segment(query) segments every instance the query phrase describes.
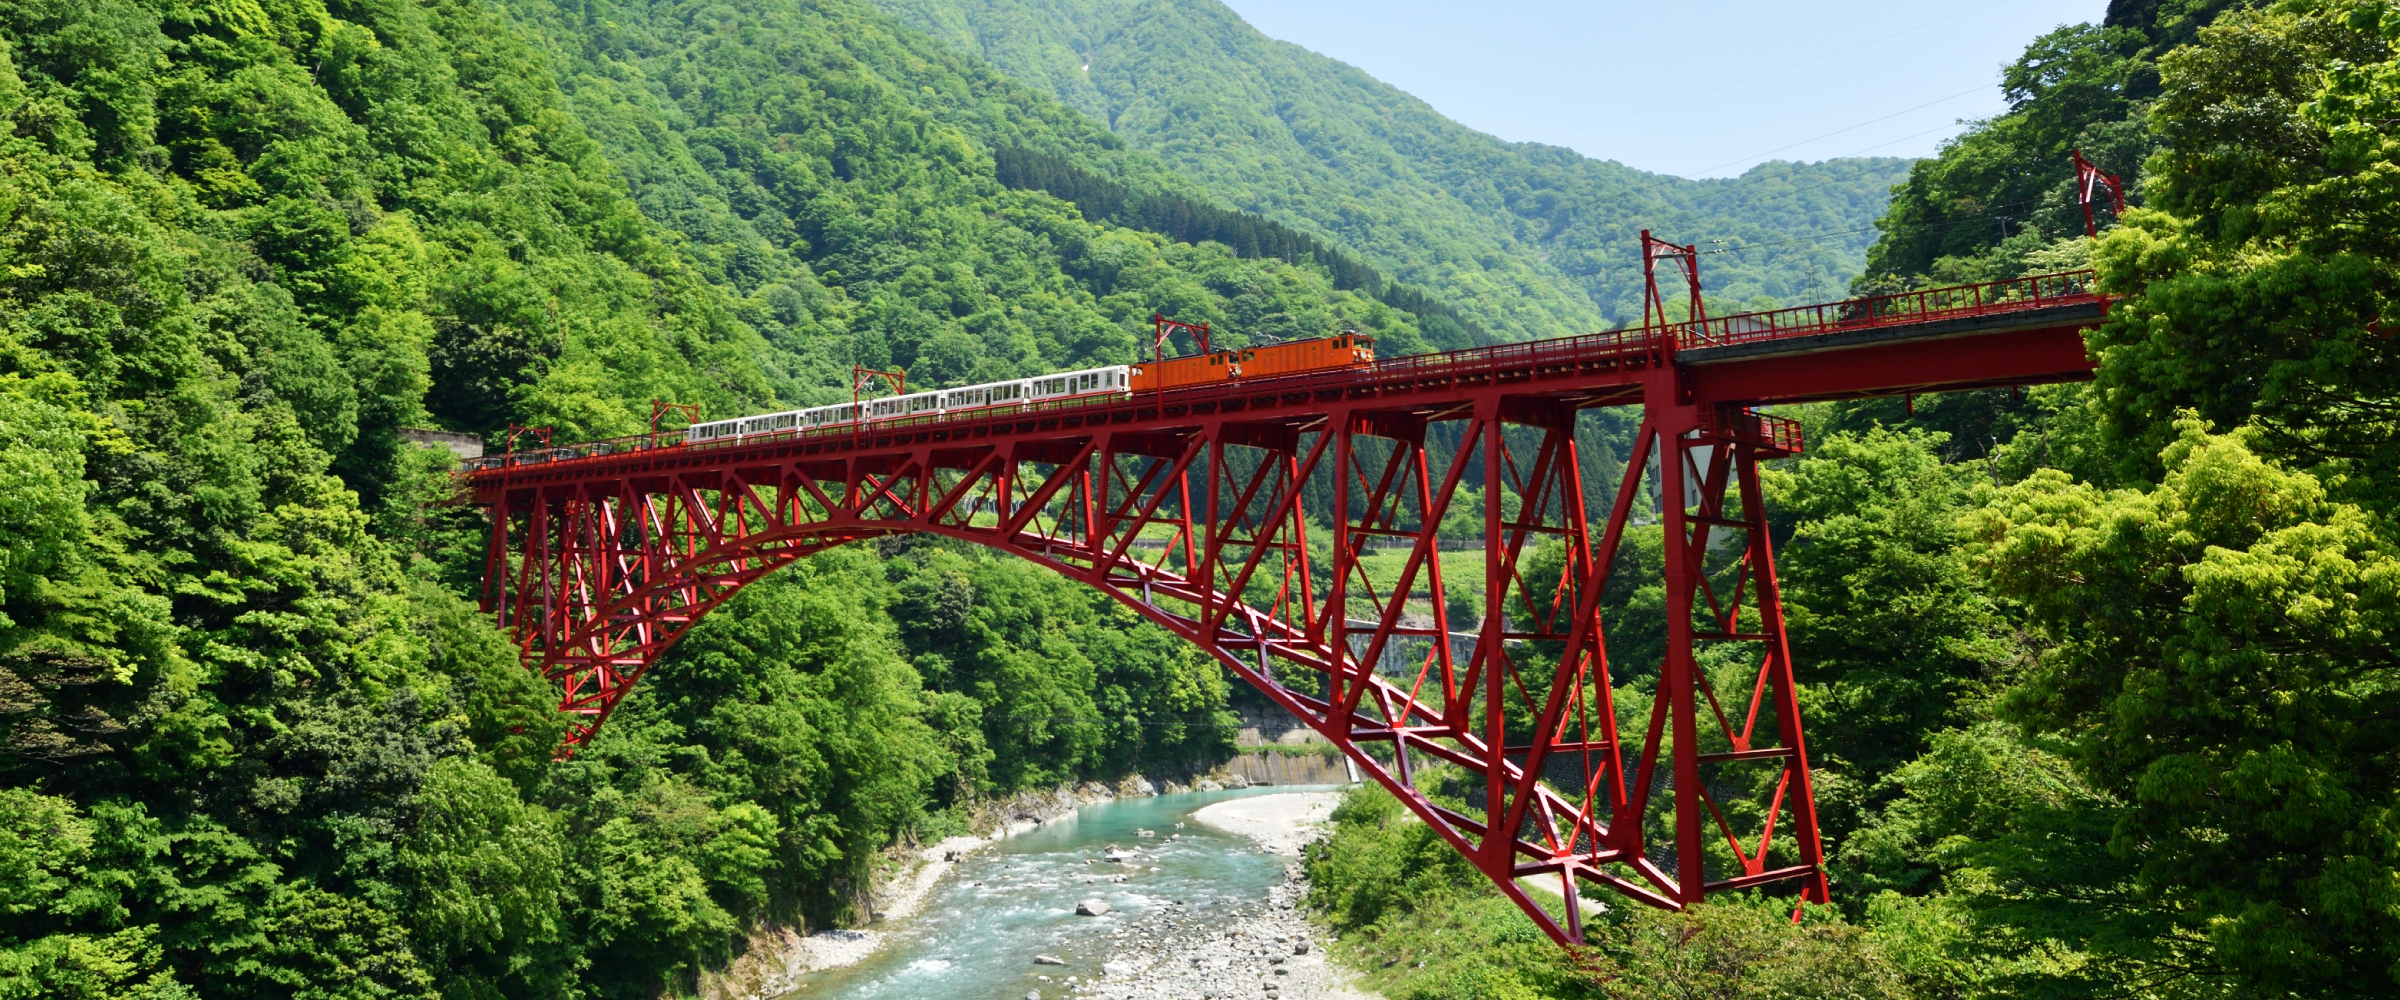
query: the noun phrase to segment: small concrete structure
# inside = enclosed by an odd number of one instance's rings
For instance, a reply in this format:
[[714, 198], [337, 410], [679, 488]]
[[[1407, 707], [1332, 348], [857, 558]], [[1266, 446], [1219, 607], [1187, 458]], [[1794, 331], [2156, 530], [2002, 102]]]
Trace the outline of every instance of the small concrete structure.
[[479, 435], [422, 428], [400, 428], [400, 435], [403, 440], [419, 445], [446, 448], [462, 459], [480, 458], [484, 453], [484, 441]]

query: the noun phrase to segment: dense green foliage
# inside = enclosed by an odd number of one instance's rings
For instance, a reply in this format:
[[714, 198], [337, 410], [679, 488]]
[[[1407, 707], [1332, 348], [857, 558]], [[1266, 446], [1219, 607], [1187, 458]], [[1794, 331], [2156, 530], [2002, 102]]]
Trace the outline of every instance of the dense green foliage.
[[[2377, 328], [2388, 313], [2394, 255], [2374, 219], [2388, 210], [2392, 119], [2382, 109], [2400, 20], [2379, 3], [2326, 2], [2243, 10], [2220, 4], [2112, 8], [2112, 28], [2155, 43], [2124, 58], [2125, 113], [2153, 151], [2132, 175], [2144, 203], [2087, 249], [2064, 242], [2045, 252], [2089, 256], [2120, 301], [2091, 341], [2102, 362], [2094, 385], [2040, 390], [2020, 401], [1968, 396], [1929, 414], [1937, 424], [1979, 428], [1994, 445], [1943, 537], [1969, 572], [1950, 609], [1993, 608], [2000, 629], [1952, 629], [1950, 639], [1986, 636], [1982, 690], [1916, 759], [1868, 778], [1867, 816], [1840, 856], [1853, 889], [1907, 892], [1950, 964], [1928, 983], [1949, 991], [2022, 995], [2367, 996], [2400, 988], [2392, 944], [2400, 926], [2400, 841], [2393, 838], [2395, 736], [2380, 705], [2400, 676], [2385, 647], [2392, 632], [2393, 357]], [[1919, 170], [1926, 177], [1972, 162], [1982, 139], [2092, 111], [2072, 89], [2030, 99]], [[1922, 267], [2007, 266], [2006, 246]], [[1891, 232], [1916, 224], [1902, 195]]]
[[845, 391], [850, 364], [906, 368], [912, 384], [940, 386], [1134, 359], [1153, 310], [1230, 331], [1229, 345], [1358, 328], [1405, 352], [1425, 349], [1412, 317], [1361, 294], [1332, 288], [1322, 267], [1238, 257], [1222, 245], [1178, 243], [1158, 235], [1089, 222], [1069, 203], [999, 184], [992, 153], [1005, 147], [1038, 149], [1157, 190], [1180, 185], [1149, 161], [1125, 154], [1102, 128], [1054, 102], [853, 3], [762, 0], [735, 5], [649, 2], [562, 5], [546, 0], [505, 0], [500, 4], [547, 46], [573, 111], [624, 174], [639, 206], [685, 238], [702, 271], [733, 300], [728, 307], [777, 349], [768, 366], [780, 397], [813, 405]]
[[1427, 289], [1503, 339], [1565, 335], [1640, 320], [1638, 230], [1680, 242], [1759, 247], [1708, 257], [1712, 293], [1727, 309], [1772, 300], [1785, 304], [1832, 299], [1864, 266], [1870, 226], [1908, 162], [1886, 158], [1762, 164], [1736, 179], [1699, 181], [1652, 174], [1538, 143], [1509, 144], [1447, 120], [1423, 102], [1346, 65], [1259, 33], [1221, 3], [1154, 0], [875, 0], [884, 9], [962, 50], [977, 52], [1015, 78], [1054, 93], [1126, 142], [1175, 166], [1218, 200], [1317, 236], [1399, 280]]

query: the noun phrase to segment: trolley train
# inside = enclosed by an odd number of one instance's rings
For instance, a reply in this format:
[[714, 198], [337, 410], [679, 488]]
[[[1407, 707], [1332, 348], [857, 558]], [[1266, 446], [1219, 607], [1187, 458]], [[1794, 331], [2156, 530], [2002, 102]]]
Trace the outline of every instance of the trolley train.
[[861, 401], [694, 424], [687, 429], [685, 441], [695, 444], [868, 425], [885, 421], [933, 415], [998, 412], [1066, 400], [1110, 396], [1124, 397], [1147, 391], [1327, 369], [1363, 367], [1374, 362], [1373, 339], [1348, 330], [1336, 335], [1236, 349], [1215, 350], [1143, 364], [1109, 366], [1005, 381], [903, 394]]

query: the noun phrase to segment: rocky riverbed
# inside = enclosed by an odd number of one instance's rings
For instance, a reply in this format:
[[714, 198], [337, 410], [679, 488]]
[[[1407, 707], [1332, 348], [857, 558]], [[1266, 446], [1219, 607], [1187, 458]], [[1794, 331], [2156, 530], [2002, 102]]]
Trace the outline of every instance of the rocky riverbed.
[[[1269, 888], [1263, 900], [1205, 913], [1172, 907], [1151, 918], [1111, 932], [1111, 952], [1100, 979], [1065, 984], [1079, 997], [1107, 1000], [1369, 1000], [1373, 996], [1353, 988], [1351, 974], [1327, 962], [1318, 931], [1305, 919], [1306, 876], [1298, 864], [1286, 865], [1283, 882]], [[1292, 857], [1319, 834], [1341, 795], [1332, 791], [1279, 794], [1214, 803], [1193, 813], [1196, 822], [1246, 837], [1271, 854]]]
[[1353, 988], [1350, 973], [1327, 962], [1320, 933], [1306, 920], [1302, 905], [1308, 886], [1300, 867], [1287, 867], [1285, 880], [1254, 905], [1202, 913], [1174, 909], [1111, 933], [1112, 955], [1102, 966], [1104, 975], [1096, 980], [1060, 981], [1054, 994], [1028, 993], [1029, 1000], [1038, 1000], [1037, 994], [1109, 1000], [1371, 1000], [1374, 996]]

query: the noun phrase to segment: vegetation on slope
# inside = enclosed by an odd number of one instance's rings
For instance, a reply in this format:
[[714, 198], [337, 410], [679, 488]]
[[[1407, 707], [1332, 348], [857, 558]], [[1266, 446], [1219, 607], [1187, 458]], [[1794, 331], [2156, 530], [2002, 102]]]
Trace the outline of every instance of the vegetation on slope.
[[1128, 160], [1099, 126], [855, 2], [752, 0], [730, 6], [665, 0], [566, 5], [545, 0], [504, 0], [499, 5], [546, 46], [573, 110], [625, 176], [644, 211], [685, 238], [711, 280], [737, 299], [736, 312], [777, 348], [778, 390], [785, 399], [816, 404], [845, 393], [850, 364], [907, 368], [913, 384], [940, 386], [1129, 360], [1148, 347], [1144, 332], [1153, 309], [1229, 331], [1228, 344], [1320, 334], [1345, 326], [1376, 334], [1404, 351], [1424, 349], [1412, 317], [1364, 295], [1332, 288], [1322, 267], [1237, 257], [1222, 245], [1193, 245], [1086, 220], [1070, 204], [998, 183], [993, 157], [999, 148], [1034, 148], [1124, 176], [1154, 190], [1175, 183], [1152, 163]]
[[1450, 306], [1404, 284], [1386, 281], [1375, 269], [1303, 233], [1255, 214], [1224, 209], [1179, 195], [1135, 191], [1063, 159], [1024, 149], [1001, 149], [994, 154], [997, 179], [1009, 187], [1045, 191], [1075, 204], [1088, 220], [1110, 222], [1161, 234], [1182, 242], [1222, 244], [1240, 257], [1308, 261], [1326, 270], [1336, 288], [1364, 290], [1378, 300], [1413, 314], [1427, 343], [1446, 350], [1491, 343], [1490, 336]]
[[[694, 71], [790, 89], [748, 97], [802, 116], [705, 131], [664, 90], [557, 86], [547, 45], [480, 3], [149, 5], [19, 2], [0, 15], [0, 196], [8, 205], [0, 333], [0, 820], [0, 994], [49, 996], [650, 996], [682, 990], [761, 922], [851, 920], [874, 851], [956, 828], [959, 805], [1021, 787], [1209, 759], [1226, 752], [1225, 681], [1198, 656], [1062, 580], [941, 545], [833, 554], [752, 589], [694, 632], [582, 755], [555, 764], [554, 694], [465, 600], [481, 564], [472, 513], [447, 506], [449, 454], [400, 445], [398, 428], [429, 423], [490, 434], [515, 421], [589, 437], [638, 429], [654, 396], [731, 412], [829, 394], [849, 359], [904, 362], [928, 382], [1125, 357], [1154, 305], [1260, 337], [1356, 326], [1408, 344], [1408, 314], [1332, 287], [1325, 272], [1087, 222], [1068, 204], [993, 181], [988, 150], [917, 103], [936, 82], [979, 97], [995, 128], [1091, 159], [1113, 151], [1096, 131], [1039, 139], [1031, 122], [1081, 120], [921, 41], [851, 7], [777, 8], [811, 75], [741, 66], [768, 51], [712, 43]], [[905, 91], [830, 39], [888, 58]]]
[[1885, 158], [1761, 164], [1737, 179], [1698, 181], [1651, 174], [1538, 143], [1509, 144], [1449, 121], [1421, 101], [1344, 64], [1262, 35], [1220, 3], [1153, 0], [875, 0], [886, 11], [1036, 87], [1046, 87], [1139, 150], [1171, 164], [1216, 198], [1326, 239], [1399, 280], [1422, 286], [1506, 340], [1565, 335], [1640, 320], [1638, 230], [1681, 242], [1760, 248], [1709, 257], [1713, 293], [1727, 309], [1772, 300], [1786, 304], [1832, 299], [1864, 267], [1871, 226], [1908, 161]]

